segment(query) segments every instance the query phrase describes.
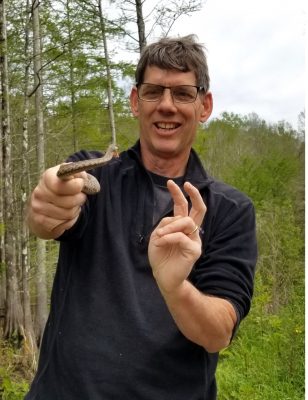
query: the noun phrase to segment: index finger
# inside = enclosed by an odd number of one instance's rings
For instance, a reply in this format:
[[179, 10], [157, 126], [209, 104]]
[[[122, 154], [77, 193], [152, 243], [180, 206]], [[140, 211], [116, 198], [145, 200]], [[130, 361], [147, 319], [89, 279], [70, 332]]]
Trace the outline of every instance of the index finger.
[[174, 181], [170, 180], [167, 181], [167, 186], [170, 193], [172, 197], [174, 204], [174, 216], [184, 216], [182, 217], [188, 216], [188, 203], [183, 193], [180, 188]]

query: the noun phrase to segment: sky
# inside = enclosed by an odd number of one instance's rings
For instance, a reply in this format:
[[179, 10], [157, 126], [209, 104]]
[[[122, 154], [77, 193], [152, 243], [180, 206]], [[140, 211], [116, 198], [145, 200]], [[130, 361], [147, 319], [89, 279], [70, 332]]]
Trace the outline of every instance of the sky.
[[[307, 12], [303, 0], [205, 0], [202, 10], [189, 16], [182, 16], [175, 24], [171, 32], [171, 36], [179, 36], [194, 33], [206, 47], [214, 102], [213, 118], [217, 117], [224, 111], [245, 115], [254, 112], [269, 123], [275, 123], [284, 120], [297, 129], [298, 115], [305, 107], [305, 61]], [[149, 8], [153, 5], [157, 4], [157, 0], [146, 0], [145, 5]]]
[[305, 62], [307, 10], [302, 0], [254, 0], [207, 0], [202, 10], [188, 18], [183, 18], [172, 33], [176, 34], [196, 33], [200, 41], [206, 45], [211, 81], [211, 88], [214, 99], [214, 107], [213, 118], [224, 111], [246, 114], [254, 112], [267, 121], [273, 123], [284, 120], [290, 123], [296, 130], [298, 121], [298, 114], [305, 108]]

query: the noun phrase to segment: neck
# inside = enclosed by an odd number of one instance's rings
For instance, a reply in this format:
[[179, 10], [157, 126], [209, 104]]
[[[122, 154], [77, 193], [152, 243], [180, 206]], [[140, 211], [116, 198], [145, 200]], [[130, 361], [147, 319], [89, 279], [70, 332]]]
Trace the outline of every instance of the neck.
[[188, 159], [187, 155], [183, 160], [178, 157], [171, 158], [163, 158], [150, 154], [144, 155], [142, 152], [142, 160], [144, 165], [146, 169], [158, 175], [173, 178], [184, 176]]

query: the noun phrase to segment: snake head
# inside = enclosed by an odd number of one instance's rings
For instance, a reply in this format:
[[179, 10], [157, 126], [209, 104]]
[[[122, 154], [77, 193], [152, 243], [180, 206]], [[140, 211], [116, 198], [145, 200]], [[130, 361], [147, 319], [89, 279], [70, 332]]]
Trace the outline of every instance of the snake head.
[[119, 156], [119, 147], [115, 144], [110, 144], [105, 154], [108, 155], [106, 154], [110, 154], [113, 156], [111, 157], [115, 157], [118, 158]]

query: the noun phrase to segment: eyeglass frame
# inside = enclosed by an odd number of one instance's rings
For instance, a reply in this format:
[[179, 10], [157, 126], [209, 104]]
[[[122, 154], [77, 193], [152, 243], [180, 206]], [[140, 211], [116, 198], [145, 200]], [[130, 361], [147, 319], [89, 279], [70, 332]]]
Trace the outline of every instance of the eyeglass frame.
[[[205, 91], [205, 87], [203, 86], [189, 85], [186, 84], [173, 86], [166, 86], [145, 82], [144, 82], [139, 83], [138, 81], [135, 85], [137, 89], [137, 93], [138, 97], [141, 101], [152, 102], [157, 102], [162, 98], [165, 89], [169, 89], [170, 90], [170, 94], [172, 98], [173, 102], [181, 104], [190, 104], [195, 102], [199, 93], [203, 90]], [[196, 95], [194, 99], [195, 100], [182, 102], [174, 99], [172, 89], [179, 87], [193, 87], [197, 89]], [[148, 100], [140, 97], [139, 94], [139, 87], [144, 84], [146, 85], [150, 85], [162, 88], [163, 90], [159, 98], [155, 100]]]

